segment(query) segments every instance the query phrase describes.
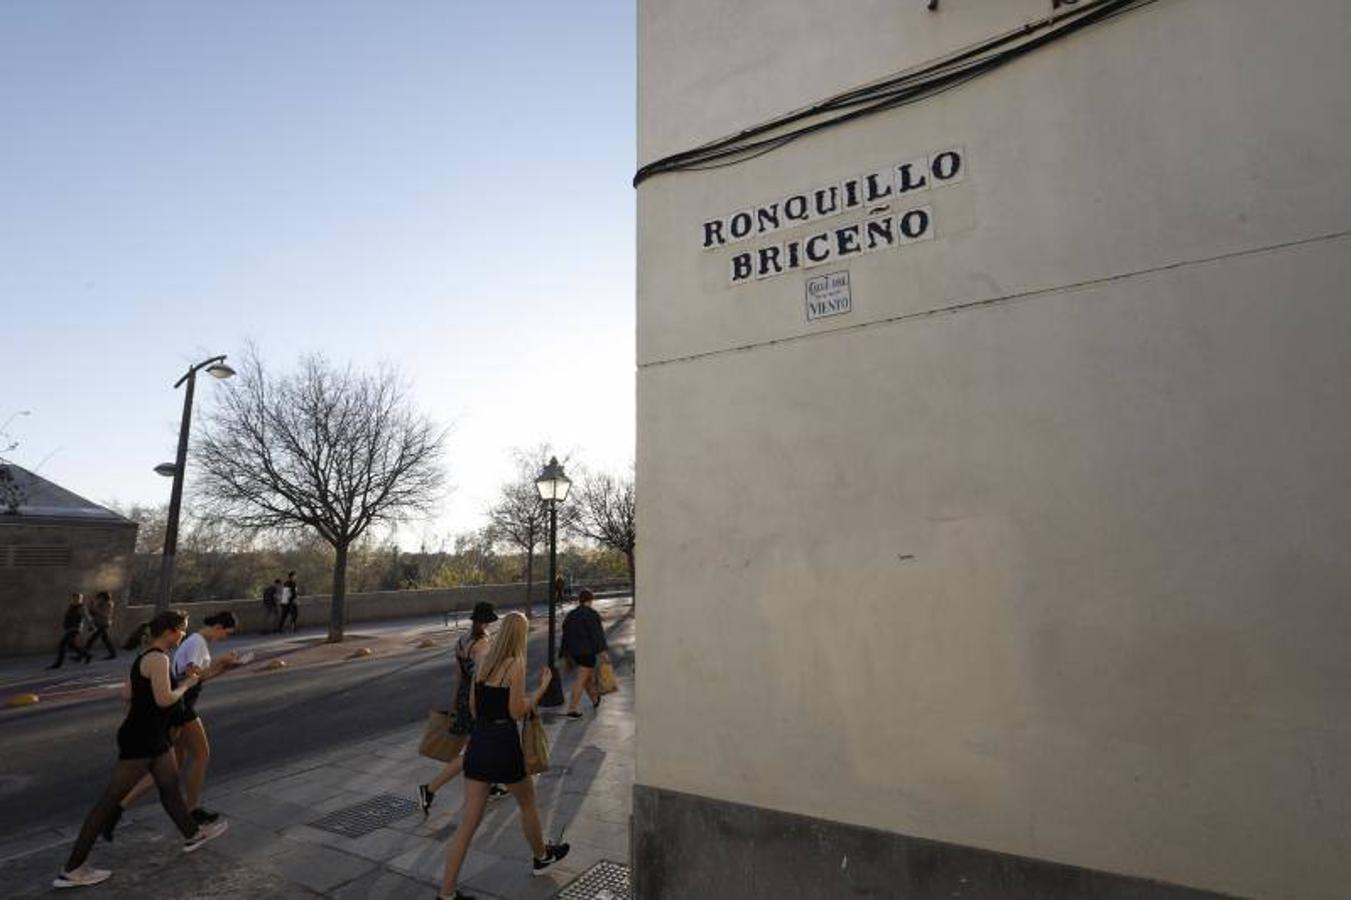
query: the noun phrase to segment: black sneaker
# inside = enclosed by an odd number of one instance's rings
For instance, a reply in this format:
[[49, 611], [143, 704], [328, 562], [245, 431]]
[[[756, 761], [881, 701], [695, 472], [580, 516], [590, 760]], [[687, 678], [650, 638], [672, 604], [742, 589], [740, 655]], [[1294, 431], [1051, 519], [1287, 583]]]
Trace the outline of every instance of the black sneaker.
[[554, 864], [566, 857], [570, 849], [570, 845], [565, 843], [546, 844], [546, 855], [541, 858], [533, 858], [533, 875], [541, 875]]
[[197, 828], [197, 834], [191, 836], [182, 843], [182, 852], [187, 853], [194, 853], [202, 845], [224, 834], [231, 824], [220, 818], [219, 822], [213, 822]]
[[509, 791], [497, 783], [490, 786], [489, 795], [490, 800], [498, 799], [508, 795]]
[[116, 806], [101, 830], [101, 835], [105, 841], [110, 842], [114, 841], [114, 832], [123, 814], [124, 810], [120, 805]]
[[211, 840], [226, 832], [229, 823], [223, 819], [200, 826], [197, 832], [183, 843], [183, 849], [185, 853], [192, 853]]
[[216, 821], [219, 817], [220, 813], [202, 807], [198, 807], [191, 810], [190, 814], [193, 820], [199, 825], [209, 824]]
[[434, 792], [430, 791], [427, 784], [421, 784], [417, 786], [417, 795], [418, 801], [424, 815], [427, 816], [434, 799]]

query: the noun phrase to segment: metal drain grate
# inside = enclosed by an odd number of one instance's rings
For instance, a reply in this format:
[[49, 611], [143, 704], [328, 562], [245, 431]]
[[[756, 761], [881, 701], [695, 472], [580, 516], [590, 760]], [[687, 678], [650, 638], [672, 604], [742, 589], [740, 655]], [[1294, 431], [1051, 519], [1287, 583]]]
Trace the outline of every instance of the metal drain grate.
[[309, 824], [313, 827], [351, 838], [361, 837], [389, 824], [419, 811], [419, 805], [409, 798], [394, 794], [382, 794], [351, 806], [331, 812]]
[[564, 887], [557, 895], [557, 900], [632, 900], [629, 866], [603, 860], [594, 865], [584, 873]]

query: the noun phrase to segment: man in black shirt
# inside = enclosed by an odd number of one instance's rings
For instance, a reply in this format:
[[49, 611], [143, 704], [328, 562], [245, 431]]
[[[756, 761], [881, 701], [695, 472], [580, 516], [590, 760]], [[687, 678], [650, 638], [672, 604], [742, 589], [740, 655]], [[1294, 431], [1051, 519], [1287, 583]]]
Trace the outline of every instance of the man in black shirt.
[[87, 664], [93, 656], [79, 646], [78, 637], [86, 614], [82, 594], [77, 592], [72, 594], [63, 619], [63, 633], [56, 660], [49, 668], [54, 669], [61, 668], [68, 648], [78, 658], [82, 658]]
[[584, 589], [578, 594], [578, 605], [564, 617], [560, 650], [561, 655], [570, 658], [577, 668], [569, 705], [565, 714], [568, 719], [575, 720], [583, 717], [578, 707], [584, 691], [591, 699], [594, 707], [599, 707], [602, 695], [596, 690], [594, 677], [599, 655], [605, 652], [608, 646], [601, 618], [592, 607], [593, 595], [590, 590]]
[[278, 600], [283, 587], [281, 578], [275, 578], [273, 582], [264, 589], [262, 600], [264, 607], [262, 634], [271, 633], [279, 630], [279, 615]]

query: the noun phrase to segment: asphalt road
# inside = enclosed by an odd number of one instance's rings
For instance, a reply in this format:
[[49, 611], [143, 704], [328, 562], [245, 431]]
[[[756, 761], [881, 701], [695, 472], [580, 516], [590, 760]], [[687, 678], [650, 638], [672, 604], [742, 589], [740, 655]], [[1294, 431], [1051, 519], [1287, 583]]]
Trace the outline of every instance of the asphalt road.
[[[431, 707], [446, 705], [453, 680], [453, 659], [445, 650], [341, 663], [329, 663], [277, 673], [222, 678], [207, 685], [198, 704], [213, 750], [203, 801], [209, 806], [211, 779], [246, 774], [423, 720]], [[115, 734], [125, 712], [122, 702], [109, 698], [32, 711], [0, 722], [0, 838], [40, 828], [78, 824], [103, 790], [116, 758]], [[544, 658], [544, 636], [535, 632], [530, 640], [530, 670], [533, 678]]]

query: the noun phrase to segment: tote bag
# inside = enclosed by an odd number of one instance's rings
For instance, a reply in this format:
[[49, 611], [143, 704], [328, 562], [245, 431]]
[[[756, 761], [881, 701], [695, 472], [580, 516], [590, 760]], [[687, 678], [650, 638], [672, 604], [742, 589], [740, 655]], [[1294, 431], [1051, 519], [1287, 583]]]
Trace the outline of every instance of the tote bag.
[[602, 695], [612, 693], [618, 689], [617, 681], [614, 669], [608, 657], [603, 655], [598, 658], [596, 672], [596, 688], [598, 693]]
[[547, 739], [539, 717], [532, 711], [523, 722], [521, 729], [521, 741], [527, 775], [536, 775], [549, 769], [549, 749]]
[[457, 757], [467, 741], [467, 735], [450, 734], [450, 714], [445, 711], [434, 710], [429, 713], [427, 723], [418, 748], [419, 755], [443, 762], [449, 762]]

